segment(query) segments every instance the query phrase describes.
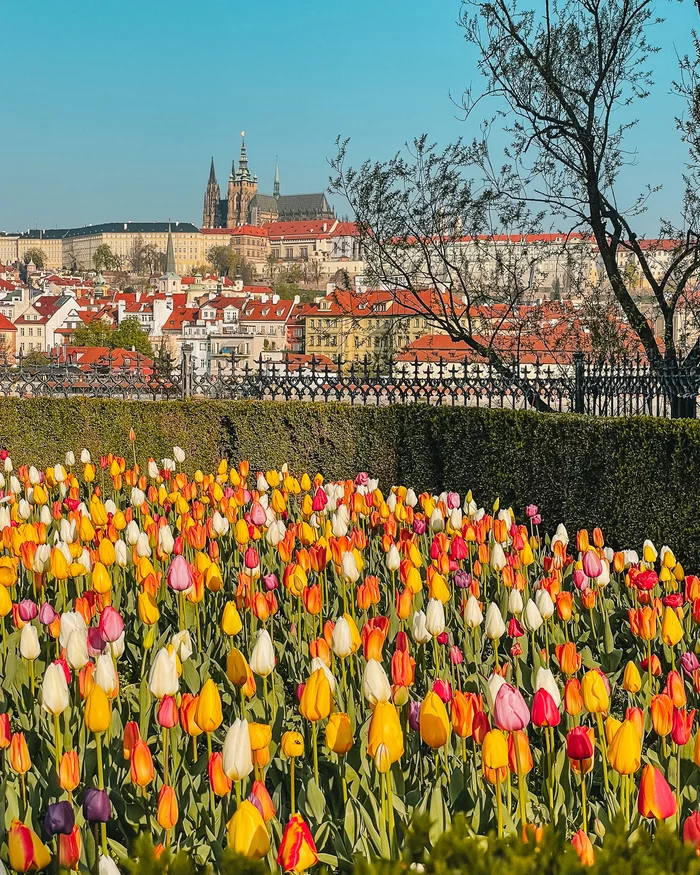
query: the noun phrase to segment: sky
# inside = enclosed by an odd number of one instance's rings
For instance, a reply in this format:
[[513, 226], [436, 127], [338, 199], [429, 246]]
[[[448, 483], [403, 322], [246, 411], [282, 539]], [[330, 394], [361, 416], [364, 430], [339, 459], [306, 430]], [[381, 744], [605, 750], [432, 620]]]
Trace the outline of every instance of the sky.
[[[271, 192], [275, 161], [279, 157], [282, 194], [318, 191], [327, 186], [336, 136], [351, 137], [351, 163], [387, 158], [422, 132], [441, 144], [476, 133], [459, 116], [454, 101], [477, 76], [475, 55], [457, 24], [460, 0], [354, 0], [350, 3], [285, 0], [35, 0], [29, 15], [25, 0], [1, 0], [0, 19], [4, 36], [0, 64], [0, 118], [0, 230], [66, 227], [110, 221], [191, 221], [199, 225], [210, 160], [214, 156], [219, 183], [224, 191], [232, 157], [238, 159], [241, 131], [245, 129], [250, 169], [259, 175], [260, 192]], [[653, 234], [656, 217], [675, 215], [681, 190], [679, 179], [685, 157], [672, 121], [683, 108], [670, 92], [677, 56], [690, 51], [690, 30], [700, 22], [693, 4], [659, 0], [659, 12], [667, 18], [654, 37], [663, 48], [654, 60], [657, 84], [629, 144], [640, 153], [628, 186], [663, 185], [645, 220]], [[339, 216], [348, 211], [345, 203], [334, 201]]]

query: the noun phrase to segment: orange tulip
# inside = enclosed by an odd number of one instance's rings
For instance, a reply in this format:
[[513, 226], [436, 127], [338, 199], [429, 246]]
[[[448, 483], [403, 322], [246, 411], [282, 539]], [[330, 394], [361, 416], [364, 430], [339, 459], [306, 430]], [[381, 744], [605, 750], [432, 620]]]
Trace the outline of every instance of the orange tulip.
[[665, 778], [657, 768], [649, 764], [644, 767], [640, 783], [638, 802], [638, 809], [641, 816], [647, 818], [660, 820], [672, 817], [676, 811], [676, 799]]
[[11, 738], [9, 758], [12, 769], [19, 774], [25, 774], [31, 767], [31, 761], [24, 733], [20, 732], [15, 732]]
[[650, 707], [652, 723], [655, 733], [661, 737], [667, 736], [671, 732], [673, 715], [673, 701], [667, 694], [660, 694], [652, 697]]
[[152, 757], [149, 746], [143, 739], [139, 739], [135, 743], [132, 751], [130, 763], [130, 773], [132, 782], [139, 786], [144, 787], [151, 783], [155, 776], [155, 771]]
[[61, 759], [59, 770], [59, 785], [66, 792], [71, 793], [76, 789], [80, 781], [80, 774], [78, 754], [75, 750], [65, 751]]
[[563, 673], [568, 676], [575, 674], [581, 667], [582, 662], [581, 656], [577, 651], [575, 643], [570, 642], [556, 646], [555, 651], [558, 662]]
[[304, 872], [318, 862], [318, 855], [314, 841], [308, 826], [298, 813], [291, 817], [284, 830], [277, 857], [277, 862], [284, 872], [293, 871], [299, 873]]
[[157, 810], [157, 823], [165, 830], [172, 829], [177, 823], [179, 816], [179, 808], [176, 794], [173, 788], [167, 785], [163, 785], [159, 794]]
[[213, 752], [209, 758], [208, 767], [208, 771], [210, 784], [215, 795], [221, 797], [225, 796], [232, 790], [232, 781], [226, 775], [223, 770], [222, 763], [222, 752]]

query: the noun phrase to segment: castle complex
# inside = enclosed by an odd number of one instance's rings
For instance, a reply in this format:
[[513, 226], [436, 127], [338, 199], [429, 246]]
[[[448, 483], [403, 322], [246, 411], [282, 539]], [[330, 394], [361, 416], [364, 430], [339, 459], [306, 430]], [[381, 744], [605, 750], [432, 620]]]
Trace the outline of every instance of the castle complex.
[[228, 182], [227, 197], [222, 198], [216, 176], [213, 156], [211, 163], [209, 178], [205, 194], [202, 228], [232, 228], [244, 225], [261, 226], [267, 222], [280, 221], [298, 221], [334, 219], [335, 215], [324, 193], [286, 195], [280, 194], [279, 169], [277, 163], [275, 169], [273, 195], [259, 193], [257, 175], [250, 173], [243, 131], [238, 170], [233, 161]]

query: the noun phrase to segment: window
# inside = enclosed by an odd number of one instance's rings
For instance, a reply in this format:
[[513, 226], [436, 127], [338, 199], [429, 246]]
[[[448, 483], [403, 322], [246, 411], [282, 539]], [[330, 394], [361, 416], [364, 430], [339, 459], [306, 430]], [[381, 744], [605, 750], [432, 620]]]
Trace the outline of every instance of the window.
[[308, 256], [308, 247], [301, 247], [300, 250], [300, 257], [304, 259], [309, 257]]
[[20, 332], [21, 336], [24, 337], [25, 335], [25, 328], [23, 327], [21, 327]]
[[279, 259], [280, 255], [280, 249], [278, 248], [272, 248], [272, 255], [275, 259]]
[[29, 335], [30, 337], [33, 336], [33, 329], [31, 326], [29, 329]]
[[294, 258], [293, 257], [293, 248], [289, 247], [288, 246], [285, 250], [285, 258], [290, 259]]

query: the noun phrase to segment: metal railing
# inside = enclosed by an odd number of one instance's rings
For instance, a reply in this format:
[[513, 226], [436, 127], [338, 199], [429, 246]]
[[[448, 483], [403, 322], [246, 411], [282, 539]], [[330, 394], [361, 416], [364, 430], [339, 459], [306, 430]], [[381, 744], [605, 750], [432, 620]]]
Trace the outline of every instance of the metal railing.
[[654, 367], [640, 359], [610, 362], [588, 361], [578, 352], [569, 363], [555, 365], [539, 363], [482, 364], [468, 360], [404, 361], [347, 361], [294, 354], [262, 354], [256, 363], [241, 363], [239, 352], [217, 357], [209, 374], [199, 371], [191, 344], [184, 343], [179, 362], [161, 354], [153, 360], [132, 352], [126, 362], [122, 354], [107, 354], [89, 367], [67, 360], [61, 354], [47, 358], [17, 356], [15, 363], [0, 363], [0, 395], [26, 397], [106, 397], [159, 400], [197, 398], [284, 401], [329, 401], [378, 406], [399, 403], [571, 412], [602, 416], [647, 415], [661, 417], [697, 415], [700, 398], [700, 367], [687, 371], [661, 364]]

